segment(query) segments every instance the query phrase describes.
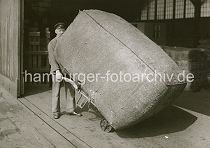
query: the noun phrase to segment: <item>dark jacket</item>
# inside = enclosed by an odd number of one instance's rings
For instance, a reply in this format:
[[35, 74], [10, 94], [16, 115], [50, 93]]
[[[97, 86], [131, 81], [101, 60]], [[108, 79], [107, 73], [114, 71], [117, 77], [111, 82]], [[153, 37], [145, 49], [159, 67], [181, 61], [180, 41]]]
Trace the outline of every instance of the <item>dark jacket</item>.
[[55, 47], [56, 49], [57, 42], [59, 37], [56, 37], [54, 38], [49, 42], [48, 47], [48, 53], [49, 63], [51, 66], [50, 73], [54, 73], [56, 70], [60, 69], [59, 66], [59, 65], [56, 60]]

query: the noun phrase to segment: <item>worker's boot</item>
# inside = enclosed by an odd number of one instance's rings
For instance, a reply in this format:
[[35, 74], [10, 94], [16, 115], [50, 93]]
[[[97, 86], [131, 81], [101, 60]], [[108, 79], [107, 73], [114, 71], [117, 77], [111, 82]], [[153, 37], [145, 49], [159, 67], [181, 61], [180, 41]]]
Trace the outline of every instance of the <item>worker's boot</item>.
[[53, 118], [55, 119], [59, 119], [60, 115], [60, 113], [58, 112], [54, 113], [53, 114]]

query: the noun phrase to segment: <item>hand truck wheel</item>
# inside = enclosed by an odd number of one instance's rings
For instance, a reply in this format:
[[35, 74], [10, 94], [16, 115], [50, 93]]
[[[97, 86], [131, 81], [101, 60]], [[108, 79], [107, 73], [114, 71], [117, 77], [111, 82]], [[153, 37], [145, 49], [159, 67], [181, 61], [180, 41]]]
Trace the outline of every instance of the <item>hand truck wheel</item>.
[[100, 124], [101, 129], [104, 131], [108, 133], [114, 131], [114, 129], [109, 123], [106, 119], [101, 119]]

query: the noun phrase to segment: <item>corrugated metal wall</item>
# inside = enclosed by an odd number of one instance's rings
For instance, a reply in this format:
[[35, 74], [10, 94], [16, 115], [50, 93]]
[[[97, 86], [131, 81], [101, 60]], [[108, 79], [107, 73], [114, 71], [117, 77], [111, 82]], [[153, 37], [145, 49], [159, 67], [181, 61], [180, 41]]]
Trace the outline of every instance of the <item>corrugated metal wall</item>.
[[15, 95], [17, 95], [17, 91], [19, 63], [19, 57], [18, 59], [20, 44], [20, 5], [20, 1], [22, 0], [0, 0], [0, 85], [11, 93]]

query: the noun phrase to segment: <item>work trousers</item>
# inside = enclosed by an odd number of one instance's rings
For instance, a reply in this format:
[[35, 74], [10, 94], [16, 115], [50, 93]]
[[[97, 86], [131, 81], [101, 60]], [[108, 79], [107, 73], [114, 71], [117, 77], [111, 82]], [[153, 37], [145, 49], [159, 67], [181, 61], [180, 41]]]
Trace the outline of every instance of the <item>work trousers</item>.
[[66, 101], [66, 111], [68, 112], [72, 112], [74, 111], [76, 107], [75, 96], [75, 91], [72, 85], [63, 81], [59, 82], [55, 80], [55, 75], [53, 75], [52, 78], [52, 113], [56, 113], [60, 112], [60, 92], [62, 84], [63, 82], [65, 90], [65, 96], [64, 94]]

